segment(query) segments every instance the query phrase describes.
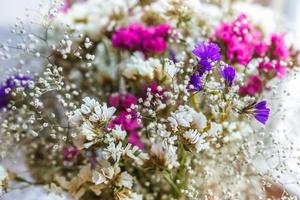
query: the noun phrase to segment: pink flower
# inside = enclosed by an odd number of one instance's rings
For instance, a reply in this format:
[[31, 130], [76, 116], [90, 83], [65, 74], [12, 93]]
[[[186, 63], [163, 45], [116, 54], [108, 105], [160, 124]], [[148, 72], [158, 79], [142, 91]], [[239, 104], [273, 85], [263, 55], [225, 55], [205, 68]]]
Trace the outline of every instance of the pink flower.
[[139, 24], [133, 24], [119, 29], [113, 34], [112, 39], [112, 43], [114, 48], [122, 49], [132, 51], [140, 51], [145, 54], [152, 53], [162, 53], [167, 47], [167, 38], [169, 34], [171, 27], [166, 24], [160, 24], [162, 25], [144, 27], [143, 25]]
[[257, 46], [259, 45], [262, 37], [262, 35], [260, 31], [254, 28], [252, 24], [248, 22], [246, 14], [240, 14], [237, 19], [232, 22], [226, 23], [222, 23], [220, 26], [216, 28], [213, 41], [214, 40], [225, 45], [225, 52], [229, 60], [233, 63], [235, 62], [243, 65], [247, 65], [253, 57]]
[[290, 54], [289, 49], [286, 45], [284, 39], [285, 35], [283, 34], [277, 35], [279, 34], [273, 34], [271, 37], [271, 47], [272, 57], [274, 57], [276, 59], [286, 60], [289, 56]]
[[247, 84], [245, 86], [241, 86], [239, 91], [241, 95], [248, 95], [253, 96], [261, 92], [262, 88], [262, 82], [259, 76], [257, 75], [253, 75], [249, 76]]
[[275, 74], [278, 78], [282, 78], [284, 77], [286, 73], [286, 69], [287, 69], [285, 65], [279, 60], [270, 60], [268, 61], [263, 61], [259, 63], [259, 68], [260, 70], [269, 74], [273, 73], [275, 77]]
[[127, 132], [129, 136], [128, 137], [128, 142], [143, 149], [144, 145], [139, 134], [139, 129], [142, 128], [141, 120], [138, 116], [136, 110], [132, 109], [132, 105], [136, 104], [137, 100], [137, 98], [132, 94], [120, 94], [116, 93], [109, 96], [108, 102], [110, 106], [112, 106], [116, 107], [119, 112], [115, 118], [108, 124], [108, 128], [113, 128], [117, 125], [121, 126], [121, 128]]
[[127, 93], [129, 94], [121, 94], [117, 93], [109, 96], [108, 100], [108, 104], [111, 106], [115, 107], [119, 110], [126, 110], [127, 108], [131, 108], [132, 105], [136, 104], [137, 100], [137, 99], [134, 95]]
[[72, 146], [68, 148], [64, 148], [63, 153], [64, 162], [65, 161], [71, 161], [75, 160], [78, 156], [79, 155], [79, 151], [77, 147], [76, 146]]
[[64, 13], [67, 13], [72, 4], [73, 0], [64, 0], [64, 2], [63, 6], [60, 10]]
[[138, 132], [132, 132], [129, 134], [128, 141], [129, 143], [135, 145], [133, 146], [137, 146], [141, 149], [145, 148], [144, 147], [144, 144], [142, 140], [141, 139], [140, 133]]

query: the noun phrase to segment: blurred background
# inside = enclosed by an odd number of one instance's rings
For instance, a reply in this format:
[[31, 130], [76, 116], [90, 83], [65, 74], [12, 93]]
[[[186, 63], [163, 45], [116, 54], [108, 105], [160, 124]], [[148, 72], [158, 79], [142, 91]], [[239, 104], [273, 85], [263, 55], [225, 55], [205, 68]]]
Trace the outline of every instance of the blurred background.
[[[287, 109], [291, 108], [288, 116], [285, 120], [278, 119], [274, 119], [276, 126], [274, 129], [285, 129], [296, 142], [299, 141], [299, 149], [300, 147], [300, 132], [295, 131], [300, 129], [299, 125], [300, 113], [300, 94], [297, 90], [299, 84], [300, 86], [300, 76], [298, 75], [289, 79], [286, 83], [282, 84], [277, 95], [278, 97], [282, 92], [291, 94], [288, 99], [286, 99], [281, 103], [285, 104]], [[252, 1], [271, 8], [282, 15], [285, 19], [283, 24], [281, 24], [286, 31], [291, 33], [290, 36], [292, 37], [293, 45], [299, 48], [300, 34], [300, 0], [254, 0]], [[38, 7], [39, 1], [37, 0], [0, 0], [0, 43], [11, 37], [10, 36], [9, 27], [13, 26], [16, 21], [16, 17], [26, 18], [25, 13], [25, 8], [30, 9], [34, 13]], [[293, 185], [286, 185], [287, 189], [300, 196], [300, 187]], [[29, 193], [23, 193], [23, 199], [33, 200], [33, 190]], [[291, 179], [300, 179], [300, 168], [298, 177], [285, 177], [287, 182]], [[47, 199], [51, 200], [58, 199], [65, 199], [63, 198], [46, 197], [48, 198], [36, 198], [39, 199]], [[7, 196], [4, 200], [15, 199], [11, 196]], [[36, 192], [36, 197], [39, 197], [39, 192]], [[290, 163], [292, 168], [294, 163]], [[2, 72], [1, 66], [0, 65], [0, 69]], [[39, 189], [34, 189], [39, 191]]]

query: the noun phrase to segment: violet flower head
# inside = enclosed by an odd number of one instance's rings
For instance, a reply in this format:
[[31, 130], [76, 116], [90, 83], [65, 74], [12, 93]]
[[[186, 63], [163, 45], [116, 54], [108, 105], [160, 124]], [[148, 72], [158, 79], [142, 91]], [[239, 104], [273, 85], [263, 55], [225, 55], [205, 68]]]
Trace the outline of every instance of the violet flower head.
[[188, 84], [187, 89], [190, 91], [200, 91], [202, 90], [202, 86], [201, 75], [196, 74], [192, 74], [190, 78], [190, 80]]
[[0, 109], [6, 107], [10, 100], [10, 96], [7, 92], [14, 89], [18, 87], [24, 87], [24, 88], [28, 87], [29, 83], [32, 79], [31, 77], [27, 76], [20, 75], [16, 75], [8, 78], [3, 85], [0, 86]]
[[200, 42], [196, 44], [195, 49], [191, 52], [196, 56], [200, 59], [200, 60], [198, 64], [206, 68], [206, 70], [211, 70], [211, 63], [217, 61], [221, 60], [222, 56], [221, 58], [220, 50], [221, 50], [217, 44], [210, 42]]
[[236, 73], [234, 68], [232, 66], [228, 66], [226, 67], [222, 70], [221, 68], [219, 71], [221, 75], [222, 75], [226, 82], [229, 87], [231, 87], [235, 78]]
[[265, 125], [269, 117], [270, 110], [271, 109], [267, 108], [267, 102], [265, 101], [260, 101], [262, 102], [255, 103], [254, 106], [254, 113], [253, 113], [256, 120]]

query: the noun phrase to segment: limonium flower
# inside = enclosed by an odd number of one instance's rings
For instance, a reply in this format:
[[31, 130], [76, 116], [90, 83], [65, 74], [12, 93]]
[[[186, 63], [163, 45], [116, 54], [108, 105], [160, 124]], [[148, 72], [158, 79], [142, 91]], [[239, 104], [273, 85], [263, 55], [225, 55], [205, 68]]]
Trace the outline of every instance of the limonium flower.
[[2, 108], [6, 107], [10, 100], [10, 95], [7, 93], [14, 89], [18, 87], [28, 87], [29, 82], [32, 80], [31, 77], [27, 76], [20, 75], [16, 75], [16, 76], [9, 77], [5, 82], [4, 84], [0, 86], [0, 108]]
[[262, 90], [262, 82], [261, 78], [257, 75], [252, 75], [248, 77], [247, 84], [245, 86], [241, 86], [239, 91], [241, 95], [248, 95], [253, 96], [261, 92]]
[[126, 27], [123, 27], [117, 30], [112, 37], [112, 43], [115, 48], [128, 50], [133, 51], [140, 51], [145, 54], [154, 53], [162, 53], [167, 47], [167, 39], [169, 32], [171, 28], [168, 24], [162, 24], [154, 26], [150, 26], [146, 27], [140, 24], [132, 24]]
[[200, 91], [202, 90], [202, 86], [201, 75], [200, 75], [196, 73], [195, 73], [191, 75], [190, 80], [188, 84], [187, 89], [190, 91]]
[[274, 58], [282, 60], [286, 60], [289, 57], [290, 53], [288, 47], [286, 46], [284, 38], [286, 36], [283, 34], [272, 34], [271, 39], [271, 44], [270, 49], [271, 53]]
[[243, 113], [253, 115], [256, 120], [264, 125], [265, 125], [269, 117], [270, 111], [269, 107], [268, 109], [267, 106], [267, 102], [265, 101], [261, 101], [259, 102], [254, 102], [250, 104], [241, 110], [240, 113]]
[[108, 128], [114, 129], [117, 126], [119, 126], [128, 133], [128, 142], [135, 146], [137, 146], [142, 149], [144, 145], [141, 139], [141, 137], [138, 130], [142, 127], [137, 116], [137, 112], [133, 109], [132, 110], [132, 105], [136, 104], [137, 100], [137, 98], [133, 95], [128, 93], [126, 94], [120, 94], [116, 93], [116, 94], [111, 95], [108, 100], [110, 106], [113, 106], [117, 108], [119, 112], [115, 118], [109, 123]]
[[220, 50], [221, 50], [217, 44], [210, 42], [201, 42], [197, 43], [192, 53], [200, 59], [199, 63], [198, 64], [203, 67], [207, 70], [211, 70], [212, 68], [212, 62], [220, 61], [222, 57], [221, 58]]
[[63, 155], [64, 161], [72, 161], [76, 159], [79, 154], [79, 150], [76, 146], [72, 146], [68, 148], [64, 148], [63, 151]]
[[220, 69], [219, 71], [221, 75], [222, 75], [225, 80], [227, 85], [231, 87], [233, 83], [236, 73], [234, 68], [232, 66], [228, 66], [223, 69]]
[[257, 47], [261, 43], [262, 34], [259, 30], [254, 28], [254, 27], [248, 20], [246, 14], [240, 14], [237, 19], [231, 22], [227, 23], [223, 23], [218, 27], [216, 28], [214, 36], [214, 40], [215, 40], [221, 43], [226, 47], [225, 52], [227, 57], [231, 62], [235, 62], [244, 65], [248, 64], [253, 57]]
[[265, 125], [269, 117], [270, 110], [271, 109], [267, 108], [267, 102], [265, 101], [260, 101], [262, 102], [255, 103], [254, 107], [255, 109], [254, 113], [253, 113], [256, 120]]

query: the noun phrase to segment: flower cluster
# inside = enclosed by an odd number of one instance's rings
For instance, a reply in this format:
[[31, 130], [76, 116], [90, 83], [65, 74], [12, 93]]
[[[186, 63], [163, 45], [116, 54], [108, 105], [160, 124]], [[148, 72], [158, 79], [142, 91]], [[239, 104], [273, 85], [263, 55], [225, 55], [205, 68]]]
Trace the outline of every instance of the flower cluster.
[[9, 77], [0, 87], [0, 108], [3, 108], [7, 106], [10, 100], [11, 92], [16, 89], [24, 89], [30, 85], [32, 79], [30, 77], [21, 75], [17, 75], [15, 76]]
[[[296, 69], [297, 52], [285, 44], [284, 35], [275, 33], [265, 34], [254, 21], [245, 14], [236, 15], [222, 8], [222, 1], [192, 1], [160, 0], [155, 1], [67, 0], [63, 8], [59, 4], [49, 10], [38, 33], [32, 33], [25, 26], [23, 21], [15, 25], [14, 30], [18, 37], [29, 38], [15, 45], [0, 45], [0, 60], [18, 61], [13, 74], [0, 87], [1, 124], [0, 129], [0, 156], [14, 164], [22, 161], [10, 160], [14, 155], [12, 149], [18, 150], [25, 161], [25, 165], [31, 175], [30, 179], [7, 166], [0, 168], [0, 188], [9, 193], [15, 182], [21, 182], [23, 186], [46, 185], [50, 191], [67, 193], [70, 198], [78, 200], [109, 199], [123, 200], [208, 199], [267, 199], [271, 197], [266, 188], [272, 187], [272, 183], [283, 183], [280, 176], [295, 173], [286, 163], [287, 159], [300, 164], [299, 150], [291, 142], [286, 146], [274, 138], [280, 131], [269, 131], [273, 116], [283, 110], [283, 106], [272, 106], [270, 92], [275, 80]], [[22, 63], [28, 67], [32, 63], [41, 63], [38, 72], [29, 70], [26, 76], [21, 75]], [[268, 169], [260, 170], [257, 160], [267, 162]], [[237, 7], [237, 1], [229, 1], [227, 6], [231, 9]], [[294, 196], [283, 192], [284, 199]], [[224, 18], [231, 18], [227, 23], [220, 20]]]
[[171, 27], [166, 24], [162, 24], [154, 26], [148, 26], [146, 27], [140, 24], [131, 24], [126, 27], [123, 27], [117, 30], [112, 37], [112, 41], [113, 47], [126, 50], [133, 51], [140, 51], [145, 54], [154, 53], [162, 53], [167, 47], [167, 42], [166, 40], [169, 34]]

